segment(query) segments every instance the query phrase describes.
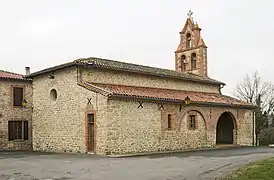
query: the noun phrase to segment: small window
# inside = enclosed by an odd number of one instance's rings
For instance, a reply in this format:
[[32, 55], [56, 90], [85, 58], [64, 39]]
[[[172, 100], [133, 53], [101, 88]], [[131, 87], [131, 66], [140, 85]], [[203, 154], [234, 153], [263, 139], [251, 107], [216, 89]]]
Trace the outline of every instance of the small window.
[[172, 123], [171, 114], [168, 114], [168, 129], [172, 129]]
[[189, 32], [186, 36], [186, 48], [190, 48], [191, 46], [191, 35]]
[[189, 126], [191, 130], [195, 130], [196, 128], [196, 116], [194, 115], [190, 115], [189, 118], [190, 118], [189, 121]]
[[88, 123], [94, 124], [94, 114], [88, 114]]
[[181, 58], [182, 71], [185, 71], [186, 69], [186, 59], [185, 55], [182, 55]]
[[13, 106], [22, 107], [23, 97], [23, 88], [21, 87], [13, 87]]
[[28, 121], [9, 121], [8, 124], [8, 137], [9, 141], [18, 140], [28, 140]]
[[197, 67], [196, 53], [192, 53], [191, 58], [191, 69], [196, 69]]
[[53, 88], [50, 92], [50, 96], [53, 101], [55, 101], [57, 98], [57, 91], [54, 89]]

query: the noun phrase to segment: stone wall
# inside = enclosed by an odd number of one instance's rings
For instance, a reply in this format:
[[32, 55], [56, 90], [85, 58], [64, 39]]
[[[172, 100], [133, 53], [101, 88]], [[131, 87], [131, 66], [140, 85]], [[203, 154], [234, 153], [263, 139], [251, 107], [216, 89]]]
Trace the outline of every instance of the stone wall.
[[[0, 80], [0, 149], [16, 149], [24, 150], [33, 148], [31, 143], [32, 141], [31, 131], [32, 127], [31, 128], [32, 120], [31, 116], [32, 110], [32, 87], [31, 82], [27, 81], [11, 80]], [[8, 121], [28, 121], [28, 126], [29, 130], [28, 131], [29, 133], [28, 140], [17, 140], [9, 141], [8, 138]], [[12, 88], [14, 86], [19, 86], [24, 88], [24, 97], [28, 103], [26, 108], [20, 107], [13, 107], [13, 104], [12, 99], [13, 101]]]
[[84, 69], [82, 72], [82, 79], [85, 81], [93, 82], [98, 83], [119, 84], [123, 85], [136, 86], [148, 87], [161, 88], [171, 89], [184, 90], [197, 91], [202, 92], [206, 92], [219, 93], [219, 85], [215, 85], [188, 81], [179, 80], [168, 78], [163, 78], [155, 76], [137, 74], [137, 73], [122, 72], [96, 68], [90, 68], [88, 69]]
[[[247, 110], [215, 107], [200, 107], [191, 105], [185, 106], [180, 110], [180, 105], [176, 104], [164, 104], [164, 109], [160, 109], [159, 103], [146, 102], [143, 104], [144, 108], [138, 108], [139, 102], [120, 100], [111, 100], [106, 97], [85, 89], [77, 84], [79, 77], [77, 69], [73, 67], [54, 72], [54, 79], [48, 78], [48, 74], [38, 76], [33, 79], [33, 146], [34, 150], [44, 151], [65, 152], [79, 152], [83, 153], [87, 152], [86, 112], [96, 112], [95, 135], [96, 133], [96, 154], [120, 154], [179, 150], [194, 149], [198, 148], [215, 146], [216, 142], [216, 127], [218, 120], [222, 113], [230, 112], [236, 120], [237, 134], [236, 143], [240, 145], [251, 145], [252, 141], [252, 119], [248, 114], [251, 112]], [[149, 80], [150, 77], [140, 77], [128, 74], [122, 75], [117, 72], [107, 71], [104, 75], [102, 71], [95, 70], [92, 72], [84, 72], [83, 80], [88, 80], [93, 82], [110, 83], [120, 83], [130, 85], [148, 85], [152, 83], [165, 87], [164, 80], [159, 79]], [[197, 129], [193, 130], [188, 128], [188, 116], [190, 112], [196, 112], [197, 116]], [[172, 129], [166, 129], [167, 125], [167, 116], [169, 113], [172, 117]], [[57, 90], [57, 99], [54, 101], [51, 96], [51, 89]], [[171, 80], [170, 85], [177, 84]], [[90, 97], [90, 105], [87, 104]], [[130, 79], [124, 79], [128, 76]]]
[[[240, 110], [227, 108], [209, 107], [201, 107], [193, 106], [183, 107], [180, 112], [180, 106], [175, 104], [164, 104], [164, 109], [159, 109], [158, 104], [146, 102], [143, 104], [144, 108], [138, 108], [139, 103], [132, 101], [109, 100], [108, 103], [107, 119], [106, 123], [107, 137], [107, 154], [119, 154], [164, 151], [171, 151], [193, 149], [205, 147], [212, 147], [216, 145], [216, 128], [218, 120], [222, 113], [227, 112], [231, 113], [235, 119], [237, 124], [237, 133], [236, 144], [241, 145], [252, 145], [252, 119], [247, 115], [251, 112], [248, 110]], [[197, 115], [197, 129], [193, 130], [189, 129], [188, 114], [196, 111]], [[167, 129], [167, 118], [168, 114], [172, 114], [172, 129]]]
[[[86, 111], [96, 111], [96, 138], [97, 154], [103, 154], [105, 149], [105, 139], [104, 122], [106, 101], [105, 97], [85, 89], [77, 84], [77, 72], [76, 68], [67, 68], [67, 69], [54, 72], [54, 79], [49, 79], [47, 74], [35, 77], [33, 80], [33, 101], [34, 106], [33, 117], [33, 146], [34, 150], [42, 151], [65, 152], [79, 152], [83, 153], [87, 151], [86, 142]], [[57, 98], [54, 102], [50, 94], [52, 89], [57, 90]], [[91, 98], [90, 103], [92, 104], [88, 106], [88, 98]]]

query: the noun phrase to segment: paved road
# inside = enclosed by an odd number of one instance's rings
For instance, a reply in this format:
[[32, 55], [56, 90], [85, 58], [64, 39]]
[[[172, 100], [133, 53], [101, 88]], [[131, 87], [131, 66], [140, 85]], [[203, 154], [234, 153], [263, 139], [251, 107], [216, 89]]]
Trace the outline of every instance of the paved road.
[[214, 150], [157, 155], [136, 157], [124, 158], [108, 158], [89, 155], [56, 154], [50, 153], [18, 152], [0, 152], [0, 180], [68, 180], [155, 180], [185, 180], [216, 179], [229, 173], [241, 166], [252, 161], [263, 159], [269, 157], [274, 156], [274, 149], [266, 148], [237, 148], [231, 149]]

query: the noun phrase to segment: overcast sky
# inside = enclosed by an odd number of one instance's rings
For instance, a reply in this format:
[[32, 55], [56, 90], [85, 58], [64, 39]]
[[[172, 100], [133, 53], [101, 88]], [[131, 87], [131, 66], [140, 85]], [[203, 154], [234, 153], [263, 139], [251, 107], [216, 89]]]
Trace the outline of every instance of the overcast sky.
[[210, 0], [101, 0], [0, 0], [0, 69], [24, 74], [24, 66], [30, 66], [32, 72], [84, 57], [98, 57], [164, 68], [174, 69], [174, 53], [179, 42], [179, 32], [183, 27], [187, 17], [187, 13], [190, 8], [194, 12], [193, 17], [198, 23], [202, 29], [202, 35], [208, 48], [208, 62], [209, 76], [222, 81], [227, 84], [223, 91], [226, 94], [230, 94], [235, 86], [244, 78], [245, 74], [258, 70], [263, 79], [271, 81], [274, 74], [274, 63], [273, 59], [274, 47], [274, 0], [232, 0], [228, 1]]

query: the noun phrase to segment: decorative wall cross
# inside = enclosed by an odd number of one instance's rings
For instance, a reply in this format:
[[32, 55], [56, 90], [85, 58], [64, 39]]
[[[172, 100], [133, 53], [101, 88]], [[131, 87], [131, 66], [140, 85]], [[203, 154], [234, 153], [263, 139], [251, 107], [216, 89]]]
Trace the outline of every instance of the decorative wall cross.
[[164, 109], [164, 108], [163, 104], [158, 104], [158, 106], [160, 110]]
[[86, 104], [90, 105], [91, 103], [91, 99], [93, 98], [86, 98], [88, 99], [88, 103]]
[[143, 108], [143, 102], [138, 102], [139, 104], [138, 108]]

